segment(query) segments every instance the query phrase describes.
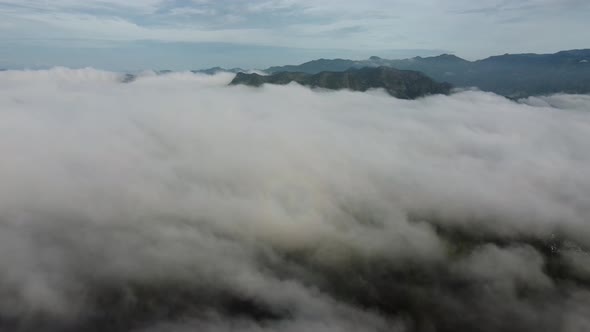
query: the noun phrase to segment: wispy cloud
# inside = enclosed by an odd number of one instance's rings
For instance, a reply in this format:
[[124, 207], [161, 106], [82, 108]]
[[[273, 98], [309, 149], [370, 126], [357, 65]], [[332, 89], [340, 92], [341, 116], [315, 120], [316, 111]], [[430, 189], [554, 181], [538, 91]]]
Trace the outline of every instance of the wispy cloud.
[[129, 41], [149, 40], [164, 42], [218, 42], [280, 47], [319, 49], [366, 49], [375, 51], [393, 49], [447, 49], [469, 58], [486, 56], [495, 53], [526, 51], [553, 51], [561, 49], [583, 47], [587, 41], [583, 34], [570, 34], [565, 39], [559, 30], [582, 31], [588, 28], [587, 14], [590, 9], [590, 2], [582, 0], [514, 0], [451, 1], [447, 0], [368, 0], [364, 1], [260, 0], [249, 1], [217, 0], [135, 0], [131, 1], [99, 0], [80, 1], [74, 0], [0, 0], [0, 40], [31, 39], [73, 39]]

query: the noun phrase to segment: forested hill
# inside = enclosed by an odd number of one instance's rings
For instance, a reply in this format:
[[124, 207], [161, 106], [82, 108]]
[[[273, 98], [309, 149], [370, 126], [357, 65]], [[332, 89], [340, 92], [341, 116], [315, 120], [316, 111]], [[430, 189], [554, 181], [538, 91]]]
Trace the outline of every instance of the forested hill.
[[271, 67], [265, 70], [269, 73], [288, 72], [298, 72], [312, 74], [328, 71], [345, 71], [351, 68], [376, 67], [386, 66], [402, 70], [412, 70], [421, 72], [437, 81], [450, 83], [457, 87], [476, 87], [482, 90], [494, 92], [509, 97], [517, 97], [564, 92], [569, 93], [590, 93], [590, 49], [563, 51], [553, 54], [509, 54], [494, 56], [479, 61], [468, 61], [453, 55], [448, 54], [432, 57], [417, 57], [408, 59], [394, 60], [383, 59], [375, 56], [366, 60], [328, 59], [321, 59], [294, 66]]
[[282, 72], [267, 76], [255, 74], [238, 73], [231, 84], [243, 84], [253, 86], [259, 86], [266, 83], [273, 84], [287, 84], [291, 82], [296, 82], [306, 86], [336, 90], [345, 89], [357, 91], [365, 91], [376, 88], [383, 88], [392, 96], [403, 99], [411, 99], [434, 94], [448, 94], [451, 88], [450, 84], [436, 82], [422, 73], [414, 71], [400, 70], [385, 66], [373, 68], [367, 67], [360, 69], [351, 69], [341, 72], [323, 72], [316, 74]]

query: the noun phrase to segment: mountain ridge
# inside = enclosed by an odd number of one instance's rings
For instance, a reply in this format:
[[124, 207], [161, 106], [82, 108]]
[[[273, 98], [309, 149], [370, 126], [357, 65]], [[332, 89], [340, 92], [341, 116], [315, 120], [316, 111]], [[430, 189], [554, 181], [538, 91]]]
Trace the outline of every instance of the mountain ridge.
[[354, 91], [365, 91], [380, 88], [384, 89], [392, 96], [402, 99], [414, 99], [428, 95], [437, 94], [449, 94], [452, 86], [447, 83], [438, 83], [420, 72], [404, 70], [383, 66], [381, 67], [366, 67], [359, 69], [350, 69], [346, 71], [338, 72], [326, 71], [315, 74], [310, 74], [298, 72], [282, 72], [267, 76], [255, 74], [238, 73], [229, 85], [237, 85], [242, 84], [252, 86], [260, 86], [264, 84], [278, 84], [282, 85], [294, 82], [314, 88], [322, 88], [334, 90], [348, 89]]
[[575, 49], [562, 51], [550, 54], [540, 54], [530, 53], [497, 55], [474, 61], [465, 60], [453, 54], [443, 54], [431, 57], [419, 57], [397, 60], [384, 59], [377, 56], [373, 56], [366, 60], [331, 59], [322, 59], [314, 60], [298, 65], [276, 66], [267, 68], [265, 71], [272, 74], [283, 71], [290, 72], [299, 72], [314, 74], [324, 71], [345, 71], [351, 68], [374, 67], [387, 66], [402, 70], [412, 70], [421, 72], [437, 81], [446, 81], [457, 87], [476, 87], [484, 91], [489, 91], [509, 97], [525, 97], [533, 95], [548, 94], [561, 92], [570, 93], [590, 93], [590, 49]]
[[220, 72], [227, 72], [232, 73], [247, 72], [248, 70], [236, 67], [237, 68], [232, 68], [228, 69], [217, 66], [216, 67], [206, 68], [208, 69], [191, 70], [192, 73], [198, 73], [210, 75], [214, 75]]

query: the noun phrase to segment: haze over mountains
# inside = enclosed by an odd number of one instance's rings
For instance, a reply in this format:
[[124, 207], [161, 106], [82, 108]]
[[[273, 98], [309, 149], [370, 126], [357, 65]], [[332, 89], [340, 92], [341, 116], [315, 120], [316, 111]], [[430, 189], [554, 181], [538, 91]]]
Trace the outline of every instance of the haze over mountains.
[[205, 74], [212, 75], [216, 74], [220, 72], [238, 73], [243, 72], [247, 72], [249, 71], [241, 68], [235, 68], [227, 69], [220, 67], [212, 67], [212, 68], [197, 70], [192, 70], [193, 73], [201, 73]]
[[[413, 99], [433, 94], [448, 93], [451, 87], [467, 89], [475, 88], [515, 99], [533, 96], [561, 93], [581, 94], [590, 93], [590, 49], [562, 51], [554, 54], [507, 54], [474, 61], [469, 61], [450, 54], [444, 54], [432, 57], [416, 57], [408, 59], [390, 60], [374, 56], [366, 60], [328, 59], [313, 60], [299, 65], [291, 65], [272, 67], [262, 70], [247, 70], [240, 68], [226, 69], [219, 67], [191, 71], [195, 73], [211, 75], [223, 72], [238, 74], [232, 84], [243, 84], [257, 86], [265, 83], [274, 84], [284, 84], [295, 82], [306, 86], [337, 90], [346, 89], [365, 91], [370, 88], [385, 88], [391, 96], [406, 99]], [[137, 76], [128, 74], [124, 81], [132, 81]], [[157, 73], [162, 74], [172, 73], [168, 69]], [[354, 71], [362, 68], [373, 68], [373, 70]]]
[[315, 60], [298, 65], [291, 65], [267, 68], [263, 71], [271, 74], [283, 72], [297, 72], [311, 74], [317, 74], [321, 72], [341, 72], [352, 68], [379, 67], [385, 66], [403, 70], [419, 71], [439, 82], [447, 82], [456, 87], [468, 88], [476, 87], [484, 91], [489, 91], [505, 96], [515, 98], [556, 93], [590, 93], [590, 49], [563, 51], [553, 54], [509, 54], [494, 56], [478, 61], [467, 61], [456, 56], [448, 54], [432, 57], [418, 57], [400, 60], [390, 60], [374, 57], [366, 60], [324, 59]]

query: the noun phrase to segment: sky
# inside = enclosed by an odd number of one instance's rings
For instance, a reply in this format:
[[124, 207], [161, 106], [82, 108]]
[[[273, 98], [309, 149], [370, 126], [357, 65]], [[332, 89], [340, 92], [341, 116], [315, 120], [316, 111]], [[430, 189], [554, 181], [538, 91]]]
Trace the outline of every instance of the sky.
[[43, 68], [55, 66], [80, 67], [88, 66], [113, 70], [167, 69], [197, 69], [215, 66], [253, 68], [265, 68], [272, 65], [293, 64], [319, 58], [347, 58], [360, 59], [375, 55], [387, 58], [400, 58], [451, 53], [472, 60], [497, 54], [532, 52], [550, 53], [561, 50], [590, 47], [588, 36], [590, 0], [366, 0], [360, 1], [338, 0], [255, 0], [251, 1], [221, 0], [0, 0], [0, 68]]

